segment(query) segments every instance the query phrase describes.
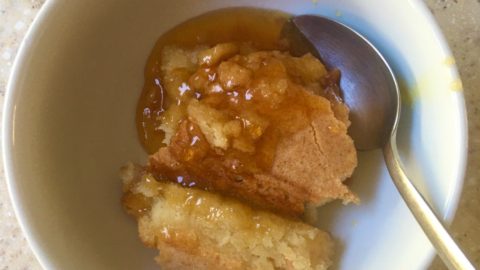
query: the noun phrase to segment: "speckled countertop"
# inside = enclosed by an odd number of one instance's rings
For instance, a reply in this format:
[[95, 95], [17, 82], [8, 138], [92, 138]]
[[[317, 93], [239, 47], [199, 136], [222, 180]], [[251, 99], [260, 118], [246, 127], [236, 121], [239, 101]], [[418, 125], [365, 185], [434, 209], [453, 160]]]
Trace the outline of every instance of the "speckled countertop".
[[[477, 268], [480, 268], [480, 124], [480, 0], [425, 0], [436, 18], [448, 41], [455, 57], [463, 81], [469, 121], [469, 141], [468, 164], [464, 187], [460, 205], [451, 229], [452, 234], [461, 247]], [[15, 55], [22, 39], [44, 0], [0, 0], [0, 112], [3, 107], [5, 88]], [[8, 194], [3, 172], [3, 163], [0, 162], [0, 270], [13, 269], [41, 269], [26, 241], [15, 218]], [[438, 258], [432, 264], [431, 269], [446, 269]]]

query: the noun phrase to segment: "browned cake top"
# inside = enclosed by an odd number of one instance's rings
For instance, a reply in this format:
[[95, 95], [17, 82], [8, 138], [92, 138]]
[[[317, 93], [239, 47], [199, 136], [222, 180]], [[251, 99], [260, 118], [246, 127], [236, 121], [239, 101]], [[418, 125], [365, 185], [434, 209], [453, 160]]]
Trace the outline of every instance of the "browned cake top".
[[305, 203], [319, 204], [335, 198], [351, 201], [356, 199], [342, 183], [352, 172], [356, 164], [356, 153], [352, 141], [346, 133], [348, 123], [348, 111], [336, 93], [338, 89], [334, 79], [335, 73], [328, 73], [320, 61], [309, 54], [299, 57], [294, 57], [285, 52], [273, 51], [258, 51], [249, 44], [241, 43], [223, 43], [210, 48], [188, 50], [175, 47], [166, 47], [163, 56], [163, 86], [166, 93], [166, 110], [157, 119], [162, 122], [159, 126], [165, 133], [165, 146], [151, 157], [149, 169], [160, 179], [177, 182], [185, 186], [217, 191], [242, 199], [255, 205], [274, 210], [292, 216], [300, 216], [303, 212]]

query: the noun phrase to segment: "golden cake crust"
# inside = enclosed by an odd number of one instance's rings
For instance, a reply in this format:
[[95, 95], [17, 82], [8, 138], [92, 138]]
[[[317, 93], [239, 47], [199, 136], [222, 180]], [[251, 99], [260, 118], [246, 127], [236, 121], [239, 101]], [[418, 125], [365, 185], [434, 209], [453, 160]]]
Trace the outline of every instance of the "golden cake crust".
[[[202, 186], [237, 198], [262, 208], [272, 210], [290, 216], [301, 216], [304, 211], [304, 205], [308, 203], [317, 206], [335, 199], [341, 199], [344, 203], [353, 202], [358, 202], [358, 197], [347, 188], [342, 182], [350, 176], [357, 164], [356, 152], [352, 140], [346, 133], [346, 126], [331, 114], [317, 116], [308, 127], [299, 131], [288, 138], [280, 142], [277, 149], [271, 172], [242, 177], [241, 181], [226, 177], [205, 177], [200, 179]], [[158, 152], [150, 156], [149, 168], [152, 172], [169, 170], [180, 172], [184, 175], [188, 175], [189, 168], [177, 160], [174, 153], [179, 141], [183, 140], [186, 133], [187, 126], [184, 122], [179, 128], [169, 147], [160, 148]], [[224, 170], [221, 166], [218, 170]], [[222, 172], [216, 173], [221, 176]]]
[[313, 269], [324, 270], [330, 265], [333, 252], [333, 242], [329, 234], [299, 221], [282, 217], [269, 212], [255, 209], [232, 198], [194, 188], [185, 188], [173, 183], [158, 181], [141, 167], [130, 164], [122, 170], [125, 194], [123, 200], [123, 207], [137, 218], [140, 238], [145, 245], [159, 250], [159, 254], [155, 259], [163, 269], [203, 269], [207, 270], [236, 269], [266, 270], [271, 269], [289, 269], [294, 270]]

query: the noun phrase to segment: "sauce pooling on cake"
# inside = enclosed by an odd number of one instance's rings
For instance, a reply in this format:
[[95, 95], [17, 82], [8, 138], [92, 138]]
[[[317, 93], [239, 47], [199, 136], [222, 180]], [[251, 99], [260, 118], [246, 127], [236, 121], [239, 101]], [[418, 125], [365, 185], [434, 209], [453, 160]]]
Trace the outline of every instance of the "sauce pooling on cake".
[[[281, 40], [281, 33], [283, 26], [288, 21], [289, 15], [275, 11], [246, 8], [234, 8], [211, 12], [187, 21], [175, 27], [160, 37], [152, 51], [145, 69], [145, 82], [140, 100], [137, 109], [137, 127], [140, 139], [148, 153], [153, 154], [163, 145], [164, 132], [158, 127], [163, 123], [160, 117], [171, 104], [177, 102], [176, 97], [177, 93], [168, 94], [162, 63], [165, 55], [170, 58], [176, 57], [165, 50], [166, 45], [189, 50], [201, 46], [207, 48], [221, 43], [232, 42], [248, 42], [257, 49], [270, 50], [286, 50], [286, 42]], [[193, 70], [183, 70], [186, 78]], [[173, 93], [180, 90], [174, 88]], [[190, 59], [183, 59], [190, 62]]]
[[159, 179], [177, 182], [188, 187], [198, 187], [236, 197], [254, 205], [292, 216], [303, 214], [305, 202], [317, 205], [336, 198], [349, 202], [357, 199], [342, 183], [352, 172], [356, 164], [356, 154], [351, 140], [346, 133], [348, 125], [348, 108], [341, 102], [337, 85], [338, 73], [327, 71], [321, 62], [310, 54], [292, 56], [288, 51], [289, 43], [281, 38], [281, 31], [288, 18], [286, 14], [250, 9], [232, 9], [211, 13], [182, 24], [166, 34], [159, 40], [147, 64], [145, 86], [138, 106], [137, 125], [142, 143], [151, 155], [149, 169]]

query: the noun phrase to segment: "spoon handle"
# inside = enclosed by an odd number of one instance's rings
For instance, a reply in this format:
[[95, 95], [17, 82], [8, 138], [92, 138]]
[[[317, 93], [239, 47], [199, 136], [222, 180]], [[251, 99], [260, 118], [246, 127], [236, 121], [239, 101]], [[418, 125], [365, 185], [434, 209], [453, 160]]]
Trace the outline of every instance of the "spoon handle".
[[434, 247], [436, 248], [438, 254], [449, 269], [476, 270], [457, 245], [421, 195], [414, 186], [403, 171], [400, 161], [395, 142], [395, 136], [394, 134], [385, 146], [383, 151], [387, 166], [394, 183], [411, 211]]

